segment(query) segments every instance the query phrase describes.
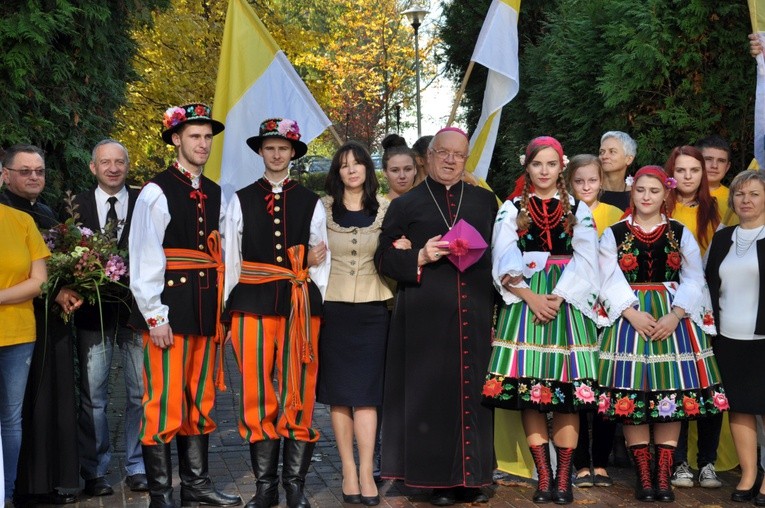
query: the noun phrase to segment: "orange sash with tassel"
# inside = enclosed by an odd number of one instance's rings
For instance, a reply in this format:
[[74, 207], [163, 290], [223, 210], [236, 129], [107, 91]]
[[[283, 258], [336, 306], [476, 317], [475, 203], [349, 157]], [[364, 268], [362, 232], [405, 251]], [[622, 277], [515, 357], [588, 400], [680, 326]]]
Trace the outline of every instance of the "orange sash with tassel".
[[223, 308], [223, 299], [225, 268], [222, 257], [220, 232], [214, 229], [207, 238], [207, 245], [210, 253], [192, 249], [170, 248], [164, 249], [166, 260], [166, 270], [172, 271], [177, 270], [215, 269], [217, 273], [217, 306], [214, 341], [218, 349], [219, 366], [215, 382], [217, 388], [222, 391], [226, 390], [224, 375], [224, 361], [223, 357], [224, 349], [225, 332], [221, 320], [221, 312]]
[[243, 261], [239, 282], [246, 284], [261, 284], [288, 279], [292, 285], [290, 314], [288, 320], [290, 347], [290, 371], [288, 375], [288, 381], [292, 388], [293, 397], [290, 403], [292, 408], [302, 410], [302, 401], [300, 397], [300, 386], [302, 386], [301, 363], [309, 364], [314, 360], [314, 353], [311, 346], [311, 329], [309, 287], [310, 279], [308, 269], [303, 267], [307, 251], [305, 245], [295, 245], [286, 250], [293, 269], [266, 263]]

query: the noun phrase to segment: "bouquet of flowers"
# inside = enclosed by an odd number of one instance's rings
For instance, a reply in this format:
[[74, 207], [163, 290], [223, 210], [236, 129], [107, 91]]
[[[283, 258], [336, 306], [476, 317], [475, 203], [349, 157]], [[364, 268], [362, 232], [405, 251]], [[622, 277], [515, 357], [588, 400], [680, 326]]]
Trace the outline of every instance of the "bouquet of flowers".
[[[118, 248], [114, 231], [120, 224], [108, 224], [104, 232], [93, 231], [81, 225], [72, 194], [68, 191], [66, 201], [69, 219], [41, 233], [51, 253], [47, 264], [48, 280], [41, 289], [46, 299], [55, 297], [58, 288], [65, 287], [77, 292], [89, 303], [101, 307], [103, 302], [116, 302], [124, 300], [129, 289], [126, 284], [128, 273], [125, 251]], [[61, 315], [65, 322], [70, 316], [62, 310]]]

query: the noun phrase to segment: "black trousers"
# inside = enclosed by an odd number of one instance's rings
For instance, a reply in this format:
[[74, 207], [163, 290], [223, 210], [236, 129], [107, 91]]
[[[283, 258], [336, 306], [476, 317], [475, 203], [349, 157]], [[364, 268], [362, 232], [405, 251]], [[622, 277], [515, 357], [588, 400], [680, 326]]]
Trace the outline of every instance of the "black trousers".
[[[616, 422], [606, 420], [596, 413], [580, 412], [580, 428], [577, 446], [574, 457], [574, 465], [577, 470], [590, 467], [597, 468], [606, 468], [608, 464], [608, 460], [612, 449], [614, 437], [617, 425]], [[590, 438], [590, 422], [592, 427], [592, 441]]]

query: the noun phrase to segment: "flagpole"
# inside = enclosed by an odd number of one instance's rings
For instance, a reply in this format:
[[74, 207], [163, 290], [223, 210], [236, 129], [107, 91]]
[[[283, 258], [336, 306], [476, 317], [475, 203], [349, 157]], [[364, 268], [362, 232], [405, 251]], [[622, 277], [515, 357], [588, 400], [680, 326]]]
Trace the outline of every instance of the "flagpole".
[[466, 71], [464, 76], [460, 87], [456, 95], [450, 115], [446, 126], [451, 126], [454, 121], [459, 104], [466, 88], [466, 85], [472, 72], [475, 62], [471, 60]]
[[335, 126], [331, 124], [328, 128], [329, 130], [333, 136], [336, 143], [338, 147], [342, 146], [343, 142], [341, 137], [339, 135], [334, 127]]

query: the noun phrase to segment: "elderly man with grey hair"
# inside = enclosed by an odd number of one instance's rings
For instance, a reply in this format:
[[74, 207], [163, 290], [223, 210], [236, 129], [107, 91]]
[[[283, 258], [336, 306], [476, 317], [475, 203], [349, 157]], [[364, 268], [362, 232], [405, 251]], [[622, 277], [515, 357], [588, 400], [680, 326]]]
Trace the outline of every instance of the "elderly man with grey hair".
[[[126, 407], [124, 413], [126, 486], [134, 491], [147, 491], [148, 487], [138, 434], [142, 412], [143, 380], [143, 347], [141, 335], [126, 326], [130, 311], [131, 297], [129, 291], [124, 296], [126, 303], [103, 302], [101, 307], [85, 304], [74, 314], [80, 369], [80, 396], [81, 406], [78, 418], [78, 442], [81, 466], [80, 473], [85, 481], [84, 493], [91, 496], [113, 495], [113, 489], [105, 478], [111, 455], [109, 429], [106, 414], [109, 401], [108, 389], [110, 369], [115, 341], [121, 350], [126, 393]], [[103, 230], [115, 236], [120, 248], [127, 250], [132, 213], [139, 191], [126, 186], [126, 179], [129, 168], [129, 157], [126, 148], [115, 139], [104, 139], [94, 146], [89, 167], [97, 182], [93, 188], [76, 196], [75, 201], [82, 225], [92, 230]]]
[[629, 165], [635, 160], [637, 144], [629, 134], [619, 131], [608, 131], [602, 135], [600, 144], [599, 155], [603, 168], [605, 178], [602, 184], [603, 193], [599, 201], [618, 207], [624, 211], [629, 205], [630, 189], [625, 180]]
[[[402, 479], [407, 486], [432, 487], [431, 505], [446, 506], [459, 502], [488, 502], [488, 496], [479, 489], [492, 483], [493, 459], [493, 412], [482, 404], [481, 394], [491, 353], [491, 330], [495, 293], [492, 283], [490, 251], [475, 247], [473, 264], [460, 262], [460, 256], [467, 254], [470, 243], [490, 245], [497, 208], [496, 196], [485, 189], [465, 183], [462, 178], [469, 149], [469, 137], [456, 127], [445, 127], [435, 135], [428, 149], [428, 175], [422, 183], [392, 202], [384, 218], [375, 259], [379, 272], [398, 281], [396, 303], [393, 311], [387, 353], [383, 408], [382, 477]], [[403, 236], [410, 240], [412, 249], [400, 250], [393, 244]], [[470, 228], [474, 233], [462, 233], [452, 242], [449, 238], [453, 226], [457, 230]]]

